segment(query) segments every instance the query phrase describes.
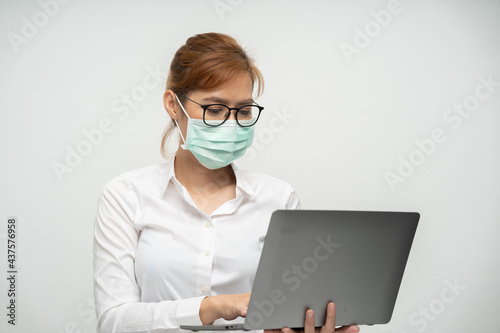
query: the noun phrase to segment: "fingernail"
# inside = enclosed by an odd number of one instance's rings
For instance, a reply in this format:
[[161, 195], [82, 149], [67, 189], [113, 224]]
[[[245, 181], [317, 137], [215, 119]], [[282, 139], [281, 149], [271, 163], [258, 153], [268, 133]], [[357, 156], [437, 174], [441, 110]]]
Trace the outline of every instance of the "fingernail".
[[308, 311], [307, 314], [307, 318], [313, 318], [313, 312], [312, 311]]
[[334, 309], [334, 305], [335, 304], [331, 303], [328, 305], [328, 310], [331, 311], [335, 310]]

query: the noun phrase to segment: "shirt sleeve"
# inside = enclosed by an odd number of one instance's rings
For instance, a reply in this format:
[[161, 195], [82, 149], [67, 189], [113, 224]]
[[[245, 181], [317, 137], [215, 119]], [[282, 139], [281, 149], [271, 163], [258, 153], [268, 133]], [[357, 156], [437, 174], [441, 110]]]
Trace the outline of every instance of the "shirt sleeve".
[[137, 200], [129, 182], [123, 179], [115, 179], [106, 185], [98, 201], [94, 230], [93, 250], [94, 278], [94, 295], [97, 320], [97, 332], [101, 333], [122, 332], [120, 333], [132, 332], [136, 333], [143, 332], [179, 332], [179, 325], [184, 324], [202, 325], [199, 315], [200, 304], [205, 296], [191, 298], [180, 300], [155, 302], [151, 303], [141, 302], [141, 293], [136, 281], [134, 264], [136, 248], [139, 240], [140, 232], [134, 224], [134, 218], [137, 207]]

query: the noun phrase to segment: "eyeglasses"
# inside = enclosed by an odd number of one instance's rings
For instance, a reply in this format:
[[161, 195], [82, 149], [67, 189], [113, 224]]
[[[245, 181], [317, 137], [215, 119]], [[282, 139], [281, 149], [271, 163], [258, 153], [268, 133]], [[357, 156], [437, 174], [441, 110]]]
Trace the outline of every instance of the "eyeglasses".
[[203, 110], [203, 120], [206, 125], [214, 127], [222, 125], [229, 117], [231, 113], [231, 110], [235, 110], [235, 119], [239, 126], [244, 127], [249, 127], [255, 125], [260, 116], [260, 114], [264, 107], [257, 105], [246, 105], [236, 108], [231, 108], [222, 104], [214, 104], [202, 105], [182, 95], [179, 95], [200, 106]]

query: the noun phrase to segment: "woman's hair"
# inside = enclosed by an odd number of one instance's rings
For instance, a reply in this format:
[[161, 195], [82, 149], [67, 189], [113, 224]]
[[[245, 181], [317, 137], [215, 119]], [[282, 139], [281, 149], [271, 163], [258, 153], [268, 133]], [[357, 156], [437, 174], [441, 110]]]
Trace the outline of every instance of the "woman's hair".
[[[253, 84], [257, 83], [257, 96], [262, 93], [264, 84], [262, 74], [245, 51], [238, 43], [235, 39], [227, 35], [218, 33], [207, 33], [196, 35], [188, 39], [185, 44], [178, 49], [171, 63], [169, 73], [166, 84], [166, 89], [169, 89], [176, 93], [181, 101], [184, 101], [183, 95], [187, 95], [194, 90], [207, 90], [218, 87], [228, 82], [235, 76], [244, 72], [249, 72]], [[164, 157], [168, 158], [166, 149], [169, 138], [175, 126], [174, 120], [165, 128], [161, 144], [161, 152]]]

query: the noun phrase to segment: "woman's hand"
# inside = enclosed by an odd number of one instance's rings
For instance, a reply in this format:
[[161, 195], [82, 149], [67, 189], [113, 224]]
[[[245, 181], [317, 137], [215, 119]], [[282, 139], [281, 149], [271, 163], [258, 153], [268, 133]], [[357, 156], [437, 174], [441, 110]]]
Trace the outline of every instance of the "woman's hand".
[[327, 315], [325, 323], [321, 328], [316, 329], [314, 323], [314, 311], [310, 309], [306, 311], [305, 321], [304, 326], [304, 330], [296, 331], [290, 328], [286, 327], [280, 330], [265, 330], [264, 333], [295, 333], [299, 332], [306, 333], [330, 333], [334, 332], [343, 333], [352, 333], [359, 332], [360, 328], [356, 325], [345, 326], [335, 329], [335, 322], [336, 316], [335, 307], [334, 303], [330, 302], [327, 308]]
[[199, 313], [202, 324], [205, 325], [212, 324], [217, 319], [222, 318], [226, 320], [232, 320], [240, 316], [244, 317], [246, 316], [251, 293], [245, 293], [243, 294], [232, 294], [211, 296], [204, 298], [201, 304]]

